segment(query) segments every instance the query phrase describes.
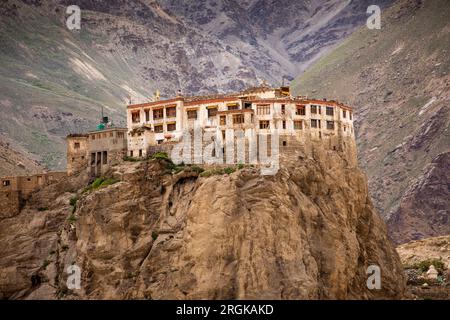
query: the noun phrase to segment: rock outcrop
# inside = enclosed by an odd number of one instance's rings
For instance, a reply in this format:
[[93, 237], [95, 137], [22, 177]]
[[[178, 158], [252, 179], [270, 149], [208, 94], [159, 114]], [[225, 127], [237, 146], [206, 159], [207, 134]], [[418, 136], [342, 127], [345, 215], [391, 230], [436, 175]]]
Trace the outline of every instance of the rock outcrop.
[[[167, 173], [166, 162], [153, 160], [119, 165], [110, 174], [120, 182], [89, 192], [80, 192], [73, 216], [69, 204], [75, 183], [40, 192], [18, 216], [0, 221], [0, 291], [2, 298], [93, 299], [358, 299], [401, 298], [406, 287], [399, 257], [388, 239], [385, 225], [372, 207], [364, 174], [342, 155], [316, 147], [309, 153], [298, 152], [289, 164], [282, 166], [275, 176], [261, 176], [256, 168], [246, 167], [231, 174], [203, 177], [189, 167], [176, 174]], [[67, 267], [73, 263], [81, 268], [81, 290], [67, 290]], [[376, 264], [381, 268], [381, 290], [369, 290], [366, 285], [368, 266]], [[33, 201], [50, 202], [48, 210], [38, 212]], [[53, 194], [54, 189], [59, 189], [59, 195]]]

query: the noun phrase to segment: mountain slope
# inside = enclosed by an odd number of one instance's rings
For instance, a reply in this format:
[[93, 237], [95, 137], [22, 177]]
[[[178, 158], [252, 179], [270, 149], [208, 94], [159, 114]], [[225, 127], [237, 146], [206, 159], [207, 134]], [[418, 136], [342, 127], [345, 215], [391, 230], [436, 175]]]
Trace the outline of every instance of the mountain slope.
[[[191, 1], [117, 0], [102, 1], [82, 0], [8, 0], [0, 2], [0, 60], [0, 90], [2, 94], [0, 100], [0, 133], [9, 138], [16, 147], [25, 149], [38, 156], [45, 166], [61, 169], [65, 167], [65, 135], [72, 132], [94, 129], [103, 106], [107, 115], [119, 125], [124, 125], [124, 106], [131, 99], [135, 103], [150, 99], [158, 88], [164, 96], [173, 96], [180, 88], [187, 94], [234, 91], [259, 83], [264, 79], [273, 84], [280, 85], [282, 76], [293, 77], [326, 50], [343, 39], [364, 21], [366, 7], [370, 1], [280, 1], [252, 0], [241, 2], [233, 0], [209, 0], [196, 4]], [[65, 25], [65, 7], [76, 4], [81, 8], [81, 31], [69, 31]], [[391, 0], [382, 0], [375, 3], [388, 4]]]
[[[353, 105], [355, 109], [356, 132], [359, 150], [360, 163], [369, 176], [369, 187], [376, 206], [384, 218], [389, 221], [390, 227], [397, 242], [404, 242], [424, 237], [445, 234], [450, 226], [447, 182], [443, 177], [444, 190], [437, 195], [441, 204], [435, 206], [425, 203], [425, 194], [418, 192], [412, 199], [408, 190], [427, 175], [429, 165], [441, 154], [443, 158], [432, 166], [444, 172], [448, 166], [448, 156], [444, 156], [450, 149], [449, 73], [450, 63], [448, 57], [450, 49], [450, 3], [444, 0], [406, 1], [401, 0], [382, 13], [382, 30], [361, 28], [328, 55], [322, 58], [294, 82], [295, 90], [299, 93], [322, 97], [333, 97]], [[415, 221], [407, 217], [421, 208], [423, 226], [405, 222], [402, 226], [396, 226], [396, 221]], [[403, 210], [398, 206], [408, 207], [407, 201], [415, 201], [414, 210]], [[439, 224], [430, 227], [431, 222]]]
[[167, 14], [153, 1], [110, 1], [106, 2], [74, 1], [82, 7], [82, 27], [80, 31], [69, 31], [65, 26], [65, 7], [70, 1], [35, 1], [29, 4], [19, 1], [10, 0], [1, 4], [0, 38], [2, 45], [0, 52], [2, 63], [0, 70], [0, 89], [2, 93], [0, 104], [3, 112], [0, 116], [0, 132], [13, 140], [22, 147], [42, 157], [43, 162], [49, 167], [63, 168], [65, 164], [65, 144], [63, 137], [68, 133], [93, 129], [100, 116], [102, 105], [107, 113], [118, 125], [124, 125], [124, 107], [130, 98], [135, 102], [150, 98], [156, 89], [160, 89], [163, 95], [174, 95], [179, 87], [188, 92], [202, 92], [220, 90], [235, 90], [244, 87], [244, 83], [257, 84], [257, 78], [252, 70], [245, 67], [240, 58], [220, 44], [216, 39], [209, 38], [186, 26], [173, 17]]
[[33, 159], [33, 155], [28, 153], [24, 150], [16, 150], [12, 148], [11, 143], [6, 141], [0, 135], [0, 176], [6, 176], [23, 175], [36, 173], [41, 172], [44, 168], [38, 163], [36, 159]]

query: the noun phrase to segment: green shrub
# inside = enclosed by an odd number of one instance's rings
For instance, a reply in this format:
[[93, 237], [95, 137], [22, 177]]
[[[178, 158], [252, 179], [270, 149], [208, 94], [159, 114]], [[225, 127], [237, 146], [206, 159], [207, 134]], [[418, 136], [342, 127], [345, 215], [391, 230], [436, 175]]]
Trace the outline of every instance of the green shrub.
[[172, 162], [172, 161], [166, 152], [158, 152], [154, 153], [151, 157], [151, 159], [164, 160], [171, 162]]
[[155, 231], [153, 231], [151, 236], [152, 236], [153, 241], [155, 241], [157, 239], [158, 235], [159, 234]]
[[139, 159], [127, 156], [124, 156], [123, 159], [124, 161], [133, 162], [138, 162], [139, 160]]
[[90, 185], [83, 190], [83, 193], [89, 192], [95, 190], [114, 184], [120, 181], [120, 180], [113, 178], [107, 178], [102, 177], [98, 178]]
[[228, 167], [224, 169], [224, 171], [226, 174], [230, 174], [236, 171], [237, 170], [233, 167]]
[[105, 178], [98, 178], [91, 184], [91, 188], [94, 189], [95, 189], [99, 188], [102, 183], [103, 183], [104, 179]]
[[44, 260], [42, 264], [42, 267], [45, 269], [50, 263], [50, 261], [48, 260]]
[[112, 178], [108, 178], [104, 180], [103, 180], [99, 187], [99, 188], [108, 186], [116, 183], [120, 181], [119, 180]]
[[244, 164], [240, 163], [238, 165], [238, 169], [241, 170], [244, 168]]
[[200, 174], [205, 171], [204, 169], [198, 166], [195, 165], [190, 168], [191, 170], [192, 171], [197, 173]]
[[77, 222], [77, 219], [75, 215], [73, 214], [71, 214], [67, 220], [71, 223], [75, 222], [76, 220]]
[[428, 270], [431, 265], [435, 265], [434, 266], [439, 273], [442, 273], [445, 269], [445, 263], [439, 259], [426, 259], [428, 260], [421, 261], [410, 266], [407, 267], [409, 268], [416, 269], [422, 271], [420, 272], [424, 272], [428, 271]]
[[209, 177], [213, 175], [213, 174], [212, 170], [205, 170], [207, 171], [203, 171], [202, 174], [201, 172], [199, 176], [202, 177]]
[[79, 197], [75, 196], [71, 198], [70, 201], [70, 205], [72, 206], [76, 206], [78, 199], [78, 198]]

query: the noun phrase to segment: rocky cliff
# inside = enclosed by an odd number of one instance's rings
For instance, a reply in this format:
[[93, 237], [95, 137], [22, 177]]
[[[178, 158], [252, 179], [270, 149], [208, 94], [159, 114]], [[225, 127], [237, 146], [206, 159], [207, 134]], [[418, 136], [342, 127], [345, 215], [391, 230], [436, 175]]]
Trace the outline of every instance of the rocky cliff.
[[335, 97], [352, 105], [355, 111], [355, 132], [357, 137], [360, 162], [369, 179], [369, 188], [376, 207], [384, 219], [389, 221], [392, 238], [402, 243], [431, 236], [448, 235], [450, 227], [448, 193], [448, 177], [450, 137], [450, 121], [449, 94], [450, 66], [448, 56], [450, 48], [450, 27], [448, 19], [450, 12], [450, 2], [443, 0], [400, 0], [381, 13], [381, 30], [373, 30], [363, 27], [354, 33], [343, 43], [316, 63], [295, 81], [296, 92], [318, 97]]
[[[257, 168], [245, 167], [230, 174], [201, 176], [197, 167], [186, 167], [178, 173], [168, 170], [168, 161], [160, 160], [122, 163], [110, 172], [111, 180], [102, 187], [97, 185], [83, 190], [86, 180], [82, 177], [51, 186], [32, 196], [19, 215], [0, 221], [0, 291], [2, 298], [21, 299], [47, 298], [52, 299], [260, 299], [352, 299], [399, 298], [403, 296], [405, 284], [399, 257], [388, 239], [385, 225], [372, 207], [364, 174], [343, 155], [316, 147], [309, 152], [297, 152], [290, 163], [282, 166], [275, 176], [261, 176]], [[66, 268], [73, 263], [82, 268], [81, 290], [67, 290], [66, 285]], [[381, 267], [381, 290], [369, 290], [366, 286], [366, 268], [373, 264]]]

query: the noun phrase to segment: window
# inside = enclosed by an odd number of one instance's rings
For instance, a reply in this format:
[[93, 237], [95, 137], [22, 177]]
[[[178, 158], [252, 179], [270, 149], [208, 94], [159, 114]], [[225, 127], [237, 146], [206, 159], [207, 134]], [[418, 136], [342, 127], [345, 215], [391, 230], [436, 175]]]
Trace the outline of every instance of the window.
[[130, 151], [130, 157], [133, 157], [133, 151]]
[[305, 106], [303, 105], [297, 105], [296, 108], [296, 115], [300, 115], [304, 116], [306, 114], [305, 110]]
[[233, 124], [240, 124], [244, 123], [244, 115], [242, 114], [236, 114], [234, 115], [233, 116]]
[[311, 114], [319, 114], [321, 113], [320, 106], [316, 105], [312, 105], [310, 106]]
[[259, 125], [260, 129], [268, 129], [270, 126], [270, 122], [267, 120], [263, 120], [259, 122]]
[[166, 117], [176, 117], [176, 107], [168, 107], [170, 108], [166, 108]]
[[96, 153], [91, 153], [91, 166], [95, 165], [96, 161]]
[[163, 125], [155, 125], [154, 128], [154, 132], [157, 133], [162, 133], [163, 131]]
[[176, 123], [171, 123], [167, 124], [167, 131], [175, 131], [176, 129]]
[[75, 158], [73, 156], [71, 160], [73, 163], [75, 160]]
[[140, 121], [140, 112], [133, 112], [132, 115], [132, 122], [135, 123], [139, 123]]
[[197, 110], [188, 110], [187, 113], [187, 118], [190, 119], [197, 119]]
[[334, 130], [334, 121], [327, 121], [327, 129], [330, 130]]
[[155, 120], [162, 119], [163, 117], [163, 109], [155, 109], [157, 110], [153, 110], [153, 119]]
[[286, 129], [286, 121], [283, 120], [282, 123], [282, 128], [285, 129]]
[[143, 153], [141, 148], [139, 151], [139, 157], [142, 157]]
[[209, 118], [214, 117], [216, 116], [218, 111], [217, 107], [213, 107], [215, 108], [208, 108], [208, 116]]
[[112, 137], [114, 136], [113, 132], [110, 132], [109, 136]]
[[79, 149], [80, 147], [80, 143], [79, 142], [75, 142], [74, 145], [74, 149]]
[[303, 129], [302, 122], [303, 121], [294, 121], [294, 129], [297, 130], [301, 130]]
[[283, 146], [287, 146], [287, 141], [283, 140], [282, 143]]
[[346, 118], [346, 110], [341, 111], [343, 112], [343, 118]]
[[95, 134], [93, 135], [91, 135], [91, 140], [95, 140]]
[[227, 116], [224, 115], [220, 116], [220, 125], [226, 125], [226, 117]]
[[311, 119], [311, 127], [314, 128], [320, 128], [320, 120], [315, 119]]
[[103, 151], [102, 160], [103, 164], [107, 165], [106, 164], [108, 163], [108, 158], [107, 151]]
[[3, 186], [5, 187], [10, 186], [10, 180], [3, 180], [2, 183]]
[[352, 120], [352, 112], [349, 112], [349, 119]]
[[326, 115], [328, 116], [332, 116], [334, 115], [334, 111], [333, 107], [326, 107]]
[[157, 140], [157, 144], [162, 144], [164, 140]]
[[238, 103], [234, 103], [232, 104], [228, 104], [227, 107], [228, 110], [237, 110], [239, 109], [239, 105]]
[[145, 121], [148, 122], [150, 121], [150, 110], [146, 109], [148, 110], [145, 110]]
[[260, 105], [262, 106], [257, 106], [257, 115], [269, 115], [270, 113], [270, 105]]
[[124, 137], [124, 133], [122, 132], [117, 132], [117, 138], [123, 138]]
[[244, 105], [244, 109], [251, 109], [252, 105], [252, 103], [250, 102], [245, 102]]
[[284, 115], [286, 110], [284, 103], [282, 106], [281, 104], [281, 114]]

